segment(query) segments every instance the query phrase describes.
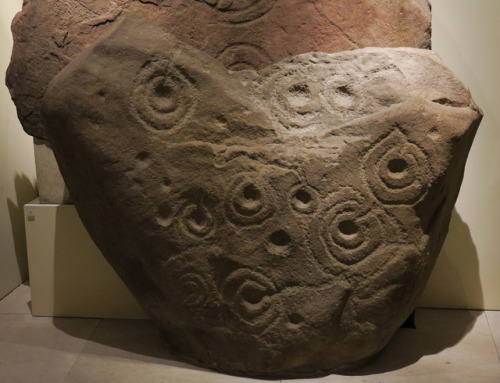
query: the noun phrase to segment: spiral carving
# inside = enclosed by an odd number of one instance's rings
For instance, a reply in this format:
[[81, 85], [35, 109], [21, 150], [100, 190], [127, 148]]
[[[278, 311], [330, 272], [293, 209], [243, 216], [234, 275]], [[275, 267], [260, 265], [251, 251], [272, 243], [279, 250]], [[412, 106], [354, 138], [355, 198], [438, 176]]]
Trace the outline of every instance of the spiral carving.
[[399, 130], [394, 130], [385, 138], [372, 147], [367, 154], [365, 161], [365, 174], [366, 180], [369, 186], [376, 198], [385, 204], [395, 204], [410, 205], [415, 203], [426, 193], [428, 185], [428, 165], [426, 156], [422, 150], [416, 145], [408, 141], [407, 137]]
[[135, 87], [131, 99], [132, 110], [135, 116], [142, 124], [151, 129], [160, 130], [166, 130], [171, 129], [182, 124], [186, 119], [195, 106], [196, 102], [195, 91], [194, 87], [168, 60], [158, 60], [150, 63], [143, 68], [136, 79]]

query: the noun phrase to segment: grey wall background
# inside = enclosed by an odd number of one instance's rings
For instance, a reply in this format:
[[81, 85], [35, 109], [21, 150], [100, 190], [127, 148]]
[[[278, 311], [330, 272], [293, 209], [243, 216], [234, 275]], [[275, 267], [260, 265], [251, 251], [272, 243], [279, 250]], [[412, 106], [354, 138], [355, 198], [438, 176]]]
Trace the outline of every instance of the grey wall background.
[[500, 0], [431, 0], [433, 11], [433, 48], [441, 57], [446, 65], [469, 87], [476, 102], [483, 110], [485, 115], [470, 153], [464, 180], [450, 227], [450, 231], [421, 303], [426, 306], [500, 309], [500, 43]]
[[25, 236], [23, 216], [23, 205], [36, 197], [35, 182], [35, 170], [32, 138], [24, 134], [17, 118], [16, 111], [4, 82], [5, 72], [9, 62], [12, 48], [12, 37], [10, 29], [10, 25], [15, 13], [21, 9], [22, 0], [3, 0], [0, 9], [0, 78], [2, 79], [0, 87], [0, 297], [4, 296], [28, 277]]

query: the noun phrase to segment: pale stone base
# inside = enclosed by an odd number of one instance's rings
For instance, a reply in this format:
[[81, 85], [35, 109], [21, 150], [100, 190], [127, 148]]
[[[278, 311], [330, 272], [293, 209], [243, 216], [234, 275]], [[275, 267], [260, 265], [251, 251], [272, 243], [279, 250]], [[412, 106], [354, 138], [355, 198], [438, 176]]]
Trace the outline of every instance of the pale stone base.
[[49, 141], [34, 138], [34, 145], [35, 161], [37, 177], [37, 185], [39, 192], [40, 203], [55, 204], [62, 204], [71, 203], [72, 201], [71, 197], [62, 177], [51, 147]]
[[89, 317], [106, 318], [146, 318], [145, 314], [135, 299], [99, 251], [85, 229], [73, 205], [39, 204], [36, 200], [25, 206], [25, 217], [29, 270], [31, 284], [32, 314], [38, 316]]

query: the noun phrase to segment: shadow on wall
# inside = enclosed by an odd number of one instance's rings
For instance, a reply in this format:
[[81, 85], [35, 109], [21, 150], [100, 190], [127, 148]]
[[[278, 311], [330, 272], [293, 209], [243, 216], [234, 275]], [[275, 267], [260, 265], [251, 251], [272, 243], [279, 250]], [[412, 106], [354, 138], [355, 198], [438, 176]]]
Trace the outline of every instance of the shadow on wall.
[[454, 208], [448, 234], [429, 281], [418, 305], [422, 307], [443, 308], [474, 309], [484, 309], [484, 300], [480, 277], [478, 253], [472, 239], [469, 227], [462, 219]]
[[53, 288], [53, 313], [58, 316], [71, 316], [121, 318], [142, 319], [146, 317], [142, 309], [124, 284], [103, 256], [91, 238], [80, 219], [75, 208], [68, 205], [61, 205], [56, 208], [54, 217], [55, 223], [51, 237], [53, 244], [52, 272]]
[[14, 181], [14, 184], [16, 196], [16, 203], [8, 197], [7, 202], [11, 224], [16, 258], [20, 274], [23, 281], [28, 279], [28, 264], [27, 259], [26, 236], [24, 221], [24, 205], [36, 198], [38, 194], [36, 187], [26, 175], [22, 174], [16, 174]]
[[386, 348], [365, 367], [351, 372], [345, 375], [367, 375], [393, 371], [415, 363], [424, 356], [436, 354], [457, 344], [473, 327], [481, 311], [457, 310], [447, 310], [443, 308], [479, 309], [484, 306], [483, 295], [479, 272], [479, 264], [477, 251], [472, 239], [468, 225], [461, 218], [455, 208], [452, 213], [448, 234], [425, 291], [418, 305], [442, 309], [430, 309], [420, 308], [416, 310], [415, 329], [401, 328], [393, 337]]

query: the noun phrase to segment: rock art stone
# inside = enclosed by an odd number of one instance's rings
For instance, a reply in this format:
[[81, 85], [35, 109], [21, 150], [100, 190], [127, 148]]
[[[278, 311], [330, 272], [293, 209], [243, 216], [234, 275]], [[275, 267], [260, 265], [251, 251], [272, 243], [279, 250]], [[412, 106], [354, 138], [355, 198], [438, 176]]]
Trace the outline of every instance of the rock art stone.
[[126, 18], [54, 77], [43, 100], [43, 115], [60, 168], [85, 226], [102, 252], [152, 318], [157, 321], [168, 344], [193, 363], [229, 373], [270, 378], [314, 376], [359, 366], [381, 350], [415, 307], [446, 234], [451, 213], [460, 186], [467, 154], [482, 115], [464, 86], [431, 51], [408, 48], [369, 48], [333, 54], [308, 52], [256, 71], [231, 72], [210, 56], [179, 41], [141, 18]]
[[118, 20], [129, 14], [138, 14], [149, 18], [175, 37], [216, 57], [228, 68], [235, 70], [264, 67], [289, 56], [312, 51], [334, 52], [370, 46], [396, 47], [403, 46], [426, 48], [430, 47], [430, 29], [431, 15], [428, 0], [183, 0], [43, 0], [25, 0], [23, 9], [13, 21], [14, 49], [11, 64], [8, 71], [7, 82], [18, 111], [18, 116], [27, 133], [39, 138], [48, 139], [40, 115], [40, 104], [47, 85], [52, 78], [79, 53]]

